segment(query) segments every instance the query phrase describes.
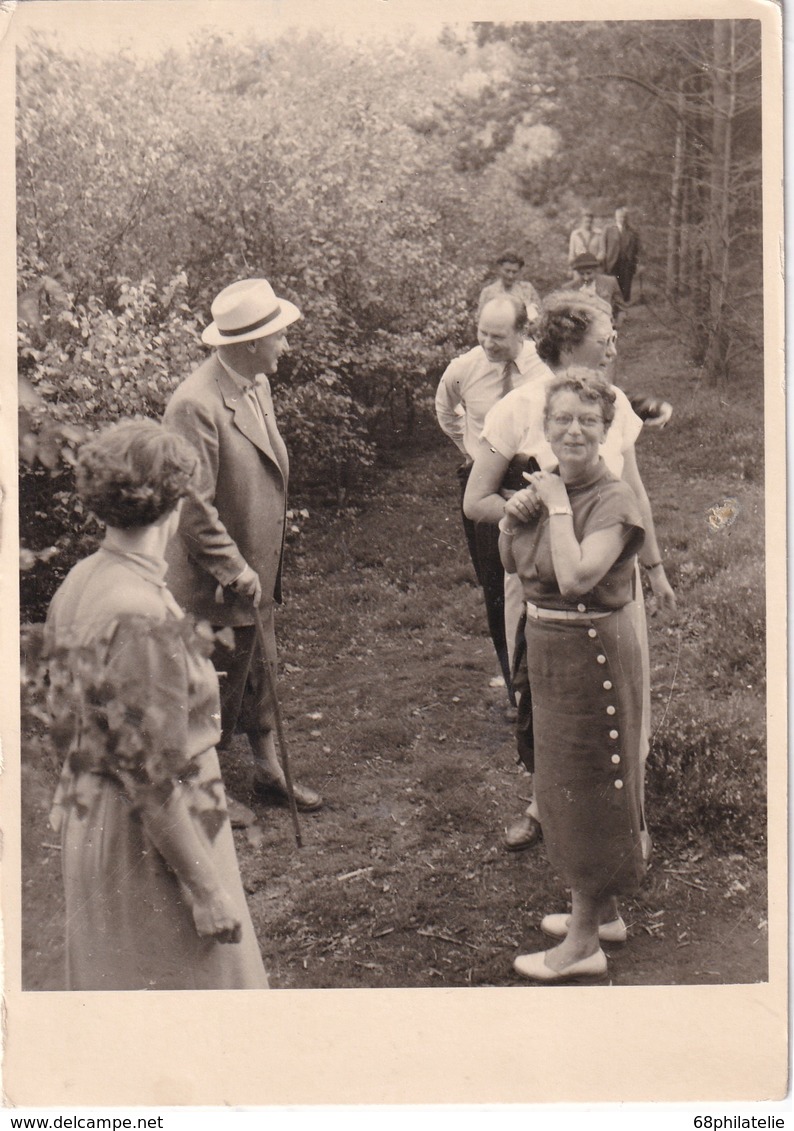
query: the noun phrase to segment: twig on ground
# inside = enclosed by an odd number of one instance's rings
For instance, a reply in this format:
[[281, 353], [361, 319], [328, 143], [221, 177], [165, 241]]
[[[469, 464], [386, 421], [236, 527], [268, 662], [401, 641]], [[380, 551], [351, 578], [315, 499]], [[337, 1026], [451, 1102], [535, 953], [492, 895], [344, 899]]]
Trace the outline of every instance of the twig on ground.
[[464, 946], [479, 952], [481, 948], [464, 940], [455, 939], [449, 935], [425, 929], [418, 929], [417, 932], [420, 936], [435, 939], [459, 946]]
[[700, 891], [707, 892], [708, 888], [703, 884], [698, 882], [692, 881], [686, 879], [681, 876], [677, 877], [681, 883]]
[[340, 882], [360, 876], [372, 871], [373, 871], [374, 866], [367, 867], [363, 867], [341, 875], [337, 876], [337, 880]]

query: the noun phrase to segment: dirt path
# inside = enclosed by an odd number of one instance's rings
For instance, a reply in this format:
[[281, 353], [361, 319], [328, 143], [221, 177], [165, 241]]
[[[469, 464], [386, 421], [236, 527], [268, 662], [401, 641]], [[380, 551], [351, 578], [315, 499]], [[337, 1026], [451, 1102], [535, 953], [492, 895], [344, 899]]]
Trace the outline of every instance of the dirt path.
[[[441, 439], [382, 478], [359, 510], [314, 512], [288, 553], [288, 603], [279, 616], [284, 707], [295, 774], [322, 791], [328, 803], [320, 814], [302, 818], [305, 846], [297, 851], [286, 811], [258, 809], [255, 828], [236, 834], [242, 872], [269, 973], [276, 988], [517, 985], [511, 966], [514, 953], [547, 945], [536, 924], [544, 913], [565, 908], [564, 892], [548, 866], [542, 847], [514, 856], [499, 846], [503, 826], [522, 810], [527, 780], [514, 764], [510, 727], [504, 719], [504, 693], [488, 688], [496, 667], [456, 512], [455, 454]], [[721, 858], [682, 834], [679, 839], [657, 842], [651, 873], [640, 895], [623, 908], [630, 930], [629, 945], [610, 952], [610, 979], [617, 985], [756, 982], [768, 976], [764, 861], [737, 853]], [[61, 898], [58, 854], [45, 823], [51, 785], [40, 768], [24, 767], [24, 978], [30, 989], [55, 989], [61, 986]], [[240, 800], [248, 801], [249, 769], [241, 740], [224, 765], [227, 786]]]

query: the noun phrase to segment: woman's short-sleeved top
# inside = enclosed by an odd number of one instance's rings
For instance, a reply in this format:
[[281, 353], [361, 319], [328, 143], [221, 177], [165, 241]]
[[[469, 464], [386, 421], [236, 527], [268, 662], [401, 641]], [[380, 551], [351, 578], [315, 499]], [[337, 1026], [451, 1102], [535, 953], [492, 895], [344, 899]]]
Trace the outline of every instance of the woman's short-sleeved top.
[[[557, 461], [544, 434], [544, 416], [547, 387], [556, 377], [549, 368], [544, 378], [515, 389], [496, 404], [488, 413], [484, 422], [482, 436], [500, 455], [509, 460], [520, 454], [525, 457], [534, 456], [541, 468], [547, 470], [556, 466]], [[619, 478], [623, 473], [624, 453], [633, 446], [643, 427], [642, 421], [633, 411], [626, 395], [619, 388], [612, 386], [616, 396], [614, 420], [607, 431], [600, 453], [612, 474]]]
[[644, 539], [644, 530], [635, 494], [628, 485], [611, 474], [603, 460], [599, 460], [598, 469], [592, 479], [580, 486], [567, 488], [573, 515], [574, 532], [579, 543], [589, 534], [618, 525], [627, 529], [629, 536], [617, 560], [590, 592], [571, 598], [563, 597], [559, 590], [553, 564], [548, 513], [545, 508], [538, 520], [519, 528], [512, 539], [512, 549], [517, 573], [521, 581], [525, 600], [543, 608], [574, 611], [583, 605], [587, 611], [607, 611], [623, 607], [632, 600], [635, 557]]
[[[114, 742], [105, 752], [101, 743], [85, 741], [66, 758], [50, 821], [57, 830], [65, 807], [76, 799], [87, 807], [100, 787], [100, 776], [117, 776], [133, 794], [148, 784], [189, 771], [193, 759], [216, 744], [220, 736], [220, 707], [217, 675], [194, 631], [164, 583], [165, 562], [138, 554], [120, 553], [104, 545], [98, 552], [74, 566], [56, 594], [48, 612], [46, 631], [52, 663], [58, 662], [56, 679], [66, 679], [64, 694], [71, 695], [71, 706], [85, 736], [94, 735], [95, 699], [86, 700], [79, 691], [87, 675], [68, 686], [70, 667], [85, 663], [86, 648], [97, 658], [93, 681], [107, 676], [126, 711], [120, 711]], [[126, 715], [132, 710], [130, 730], [141, 736], [140, 757], [130, 756]]]

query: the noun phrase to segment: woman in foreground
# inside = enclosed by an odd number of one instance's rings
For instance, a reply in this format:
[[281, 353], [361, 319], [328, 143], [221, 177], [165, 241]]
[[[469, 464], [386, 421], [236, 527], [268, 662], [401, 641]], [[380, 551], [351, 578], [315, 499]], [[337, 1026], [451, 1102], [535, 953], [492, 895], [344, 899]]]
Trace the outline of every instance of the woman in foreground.
[[194, 450], [180, 437], [152, 421], [129, 421], [107, 429], [81, 449], [77, 470], [78, 493], [85, 506], [107, 525], [102, 547], [72, 569], [51, 603], [45, 630], [49, 660], [51, 734], [66, 758], [50, 819], [60, 833], [66, 901], [67, 988], [74, 990], [193, 989], [267, 988], [267, 980], [242, 889], [215, 746], [220, 734], [218, 682], [208, 655], [212, 645], [187, 621], [166, 587], [164, 553], [196, 466]]
[[[641, 737], [643, 686], [641, 644], [630, 605], [637, 553], [645, 539], [640, 508], [634, 490], [608, 470], [600, 452], [615, 414], [615, 392], [590, 371], [570, 367], [547, 386], [543, 431], [559, 464], [558, 473], [543, 471], [531, 475], [529, 487], [508, 500], [500, 526], [500, 551], [506, 570], [519, 576], [527, 609], [526, 631], [535, 747], [535, 797], [550, 861], [572, 891], [572, 914], [547, 914], [540, 927], [561, 942], [550, 950], [517, 957], [513, 967], [524, 977], [547, 983], [606, 974], [607, 961], [599, 942], [625, 940], [625, 927], [619, 915], [616, 896], [635, 891], [644, 875]], [[540, 515], [528, 516], [539, 500]]]

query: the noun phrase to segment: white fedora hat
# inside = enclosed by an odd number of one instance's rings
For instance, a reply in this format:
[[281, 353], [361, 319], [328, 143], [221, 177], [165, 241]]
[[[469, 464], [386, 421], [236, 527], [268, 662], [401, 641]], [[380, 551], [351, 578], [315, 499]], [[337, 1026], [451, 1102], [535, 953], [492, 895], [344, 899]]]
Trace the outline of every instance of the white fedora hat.
[[282, 298], [277, 297], [268, 281], [264, 279], [250, 279], [233, 283], [220, 292], [211, 305], [213, 321], [202, 333], [202, 341], [208, 346], [221, 346], [250, 340], [276, 333], [301, 318], [301, 312], [294, 304]]

